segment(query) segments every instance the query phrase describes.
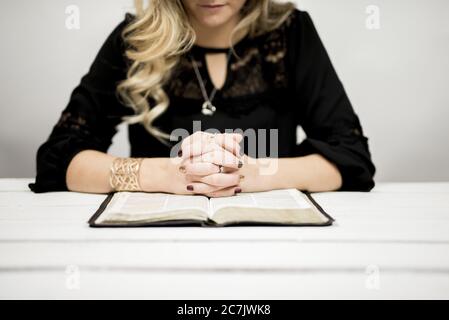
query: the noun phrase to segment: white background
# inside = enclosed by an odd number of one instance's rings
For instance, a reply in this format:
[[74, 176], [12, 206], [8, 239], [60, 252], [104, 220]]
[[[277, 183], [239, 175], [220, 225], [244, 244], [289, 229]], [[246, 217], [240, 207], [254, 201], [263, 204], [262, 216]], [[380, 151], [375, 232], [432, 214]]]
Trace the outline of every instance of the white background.
[[[446, 123], [449, 118], [449, 18], [449, 0], [383, 0], [375, 1], [353, 0], [305, 0], [297, 2], [299, 8], [309, 11], [356, 110], [362, 121], [378, 171], [376, 181], [434, 181], [449, 180], [449, 129]], [[88, 69], [103, 42], [131, 6], [132, 0], [105, 1], [67, 0], [8, 0], [0, 3], [0, 94], [0, 177], [30, 177], [35, 175], [35, 154], [39, 145], [45, 141], [68, 101], [71, 92]], [[66, 7], [73, 4], [79, 6], [81, 13], [81, 30], [69, 30], [65, 27]], [[365, 25], [367, 5], [378, 5], [381, 11], [381, 30], [368, 30]], [[127, 155], [129, 149], [125, 130], [120, 131], [111, 150], [114, 154]]]

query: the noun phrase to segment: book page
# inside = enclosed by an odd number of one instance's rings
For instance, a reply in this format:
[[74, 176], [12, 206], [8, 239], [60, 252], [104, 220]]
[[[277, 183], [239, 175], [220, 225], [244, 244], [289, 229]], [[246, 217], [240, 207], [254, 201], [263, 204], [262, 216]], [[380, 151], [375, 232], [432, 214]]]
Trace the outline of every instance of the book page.
[[211, 216], [215, 212], [222, 208], [229, 207], [240, 207], [266, 209], [304, 209], [312, 207], [310, 203], [305, 199], [305, 195], [296, 189], [283, 189], [277, 190], [263, 192], [249, 193], [244, 193], [231, 197], [210, 199], [211, 211]]
[[291, 225], [327, 225], [331, 224], [331, 220], [313, 205], [305, 194], [295, 189], [285, 189], [263, 192], [240, 194], [234, 197], [210, 199], [212, 215], [208, 217], [218, 225], [248, 224]]
[[176, 212], [182, 213], [182, 217], [188, 218], [187, 214], [190, 210], [192, 214], [191, 218], [202, 218], [194, 212], [202, 211], [205, 214], [201, 215], [205, 217], [209, 210], [209, 202], [207, 197], [201, 196], [194, 196], [176, 195], [160, 193], [119, 192], [115, 194], [113, 198], [103, 213], [98, 220], [99, 222], [116, 220], [127, 221], [152, 220], [162, 220], [166, 218], [174, 219], [181, 218], [176, 215]]

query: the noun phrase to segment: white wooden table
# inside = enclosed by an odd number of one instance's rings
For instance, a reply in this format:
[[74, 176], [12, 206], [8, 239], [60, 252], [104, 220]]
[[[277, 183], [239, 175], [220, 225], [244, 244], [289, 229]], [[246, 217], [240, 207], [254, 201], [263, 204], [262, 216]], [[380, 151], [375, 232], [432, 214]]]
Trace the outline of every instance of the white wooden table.
[[400, 298], [449, 298], [449, 183], [380, 183], [372, 193], [324, 193], [314, 195], [317, 200], [337, 221], [334, 226], [321, 228], [239, 227], [229, 228], [152, 228], [130, 229], [92, 229], [85, 223], [102, 201], [105, 196], [68, 193], [33, 194], [26, 188], [30, 180], [14, 179], [0, 179], [0, 298], [141, 298], [164, 299], [225, 299]]

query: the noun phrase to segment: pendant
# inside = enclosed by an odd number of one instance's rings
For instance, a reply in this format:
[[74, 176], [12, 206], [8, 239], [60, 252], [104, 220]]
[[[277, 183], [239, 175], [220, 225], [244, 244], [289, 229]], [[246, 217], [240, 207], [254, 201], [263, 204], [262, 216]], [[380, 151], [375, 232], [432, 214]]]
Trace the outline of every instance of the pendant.
[[202, 112], [204, 115], [211, 116], [215, 113], [216, 109], [216, 108], [210, 101], [206, 101], [202, 106]]

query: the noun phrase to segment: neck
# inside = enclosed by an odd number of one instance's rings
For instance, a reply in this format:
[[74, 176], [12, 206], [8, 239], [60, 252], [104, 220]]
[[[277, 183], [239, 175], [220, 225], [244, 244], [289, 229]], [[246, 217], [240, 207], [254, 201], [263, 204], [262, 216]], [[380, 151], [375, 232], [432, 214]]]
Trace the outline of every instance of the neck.
[[196, 40], [195, 44], [199, 46], [211, 48], [229, 48], [232, 34], [232, 32], [239, 22], [239, 17], [237, 17], [223, 25], [215, 27], [206, 27], [203, 25], [199, 25], [196, 21], [192, 21], [192, 26], [195, 32], [196, 36]]

